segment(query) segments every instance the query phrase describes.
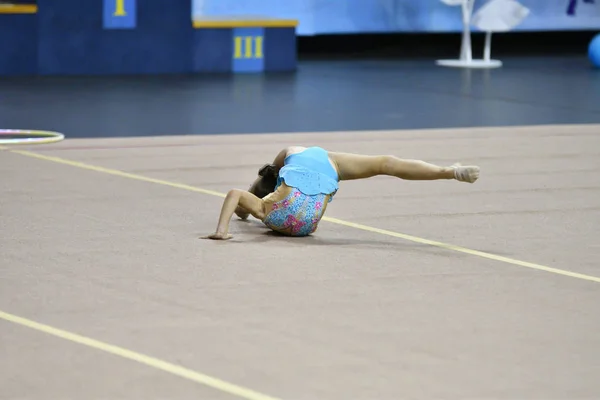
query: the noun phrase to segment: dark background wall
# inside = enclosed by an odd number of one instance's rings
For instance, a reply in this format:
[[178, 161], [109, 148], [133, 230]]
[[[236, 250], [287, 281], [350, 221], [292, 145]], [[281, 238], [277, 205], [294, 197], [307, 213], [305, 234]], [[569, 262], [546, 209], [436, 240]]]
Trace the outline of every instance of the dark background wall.
[[[460, 47], [461, 37], [459, 33], [428, 34], [369, 34], [304, 36], [298, 37], [298, 44], [299, 56], [304, 59], [340, 57], [345, 58], [377, 57], [384, 58], [433, 58], [458, 57]], [[493, 34], [492, 39], [492, 56], [529, 56], [586, 55], [588, 46], [592, 38], [600, 32], [600, 26], [597, 31], [512, 32]], [[475, 31], [472, 35], [473, 57], [481, 57], [484, 43], [484, 34]]]

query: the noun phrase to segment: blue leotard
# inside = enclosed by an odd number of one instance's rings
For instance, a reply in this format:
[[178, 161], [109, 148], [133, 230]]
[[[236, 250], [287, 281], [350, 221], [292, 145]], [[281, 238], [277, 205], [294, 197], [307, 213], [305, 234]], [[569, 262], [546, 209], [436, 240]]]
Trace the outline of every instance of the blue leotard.
[[338, 189], [339, 178], [337, 172], [330, 163], [327, 151], [319, 147], [310, 147], [299, 153], [292, 154], [286, 157], [284, 165], [280, 170], [276, 189], [283, 182], [292, 189], [285, 199], [275, 202], [272, 210], [263, 221], [272, 230], [291, 236], [307, 236], [315, 231], [326, 207], [326, 202], [330, 202]]
[[332, 194], [337, 191], [339, 178], [337, 172], [330, 163], [327, 151], [319, 147], [310, 147], [301, 152], [288, 155], [284, 161], [284, 166], [280, 169], [277, 187], [284, 181], [288, 186], [296, 188], [306, 195], [327, 194]]

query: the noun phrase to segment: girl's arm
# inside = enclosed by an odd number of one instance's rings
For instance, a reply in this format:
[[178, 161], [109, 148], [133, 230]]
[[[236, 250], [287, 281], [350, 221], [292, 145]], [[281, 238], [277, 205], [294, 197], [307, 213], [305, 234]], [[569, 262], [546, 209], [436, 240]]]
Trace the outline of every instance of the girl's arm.
[[216, 232], [208, 236], [202, 237], [207, 239], [224, 240], [234, 237], [229, 233], [229, 223], [236, 209], [241, 208], [249, 213], [258, 219], [263, 220], [265, 216], [265, 209], [264, 202], [259, 198], [250, 192], [237, 189], [234, 189], [229, 191], [223, 203], [217, 227]]

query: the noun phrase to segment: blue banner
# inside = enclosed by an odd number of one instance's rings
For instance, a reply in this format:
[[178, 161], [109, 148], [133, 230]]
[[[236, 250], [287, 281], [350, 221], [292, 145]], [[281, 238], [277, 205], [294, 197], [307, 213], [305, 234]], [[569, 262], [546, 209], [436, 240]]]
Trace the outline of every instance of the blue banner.
[[[404, 32], [458, 32], [462, 30], [461, 7], [448, 6], [439, 0], [193, 0], [193, 16], [246, 15], [258, 15], [282, 18], [291, 18], [299, 20], [297, 35], [349, 33]], [[517, 0], [524, 6], [530, 9], [530, 13], [515, 30], [543, 31], [600, 29], [600, 0]], [[488, 1], [486, 0], [475, 0], [474, 12]]]
[[136, 0], [104, 0], [103, 9], [103, 25], [104, 29], [135, 29], [137, 24], [136, 7]]

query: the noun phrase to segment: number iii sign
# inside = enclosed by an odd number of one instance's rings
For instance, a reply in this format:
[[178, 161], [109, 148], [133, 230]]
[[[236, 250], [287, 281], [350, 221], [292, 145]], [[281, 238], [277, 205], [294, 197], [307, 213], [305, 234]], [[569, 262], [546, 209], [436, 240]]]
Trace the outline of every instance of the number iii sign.
[[264, 70], [265, 49], [264, 46], [264, 28], [233, 28], [232, 64], [234, 72], [259, 72]]

